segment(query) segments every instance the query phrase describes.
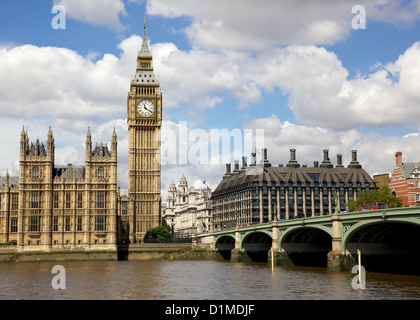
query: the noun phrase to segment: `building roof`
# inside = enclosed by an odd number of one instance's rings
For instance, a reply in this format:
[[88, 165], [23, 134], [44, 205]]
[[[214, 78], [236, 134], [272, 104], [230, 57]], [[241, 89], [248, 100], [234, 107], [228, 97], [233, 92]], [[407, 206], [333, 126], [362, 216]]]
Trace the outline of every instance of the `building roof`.
[[402, 166], [400, 166], [402, 172], [405, 178], [406, 179], [412, 178], [411, 177], [411, 175], [413, 172], [414, 171], [420, 170], [420, 164], [418, 163], [403, 163]]
[[62, 178], [65, 180], [70, 180], [74, 179], [78, 180], [86, 178], [85, 177], [85, 167], [74, 167], [70, 164], [69, 167], [58, 167], [54, 168], [53, 174], [53, 178]]
[[92, 152], [92, 156], [102, 156], [100, 157], [107, 156], [111, 157], [111, 153], [110, 150], [109, 150], [107, 145], [103, 146], [102, 142], [101, 144], [96, 144], [96, 145]]
[[131, 85], [142, 86], [159, 86], [159, 81], [156, 77], [153, 71], [152, 64], [152, 54], [150, 50], [146, 34], [146, 26], [144, 23], [144, 32], [142, 42], [140, 49], [138, 53], [138, 58], [143, 59], [150, 60], [150, 68], [142, 69], [141, 70], [137, 69], [136, 73], [133, 77], [131, 81]]
[[146, 21], [144, 21], [144, 31], [143, 35], [142, 44], [140, 49], [138, 53], [138, 57], [147, 58], [152, 58], [152, 55], [149, 47], [147, 38], [146, 33]]
[[[9, 177], [9, 187], [12, 187], [19, 186], [19, 177]], [[4, 177], [0, 177], [0, 188], [4, 188], [6, 185], [6, 178]]]
[[46, 156], [46, 150], [44, 144], [39, 142], [39, 139], [37, 139], [34, 145], [31, 141], [31, 145], [28, 150], [28, 155], [36, 155], [34, 156], [41, 155]]
[[256, 164], [254, 158], [252, 165], [246, 168], [246, 163], [239, 169], [238, 163], [235, 163], [235, 169], [230, 173], [230, 164], [228, 164], [226, 173], [212, 195], [213, 198], [225, 194], [253, 186], [282, 186], [286, 187], [291, 186], [307, 187], [340, 186], [346, 187], [359, 185], [365, 188], [375, 188], [375, 184], [373, 180], [361, 166], [355, 157], [347, 168], [340, 163], [335, 167], [331, 164], [328, 157], [324, 158], [323, 165], [319, 166], [316, 163], [314, 167], [300, 166], [294, 157], [294, 151], [291, 155], [291, 159], [287, 166], [282, 166], [274, 167], [267, 161], [266, 154], [260, 164]]

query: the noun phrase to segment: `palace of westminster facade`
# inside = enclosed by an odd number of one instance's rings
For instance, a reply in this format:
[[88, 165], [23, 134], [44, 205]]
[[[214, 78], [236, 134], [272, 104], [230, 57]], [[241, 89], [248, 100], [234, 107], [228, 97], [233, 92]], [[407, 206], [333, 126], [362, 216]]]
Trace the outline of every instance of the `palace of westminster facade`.
[[0, 243], [11, 243], [16, 242], [18, 251], [47, 251], [55, 249], [116, 250], [118, 243], [140, 243], [148, 230], [160, 224], [161, 220], [160, 172], [159, 153], [160, 141], [158, 137], [162, 120], [162, 96], [158, 79], [154, 75], [151, 55], [144, 26], [142, 45], [138, 53], [136, 73], [131, 80], [130, 88], [127, 99], [127, 120], [129, 136], [128, 177], [128, 194], [120, 193], [117, 177], [117, 136], [115, 130], [112, 134], [110, 148], [107, 144], [97, 143], [92, 146], [90, 129], [87, 129], [85, 166], [76, 166], [56, 167], [54, 154], [55, 146], [53, 132], [49, 129], [46, 143], [41, 143], [38, 139], [30, 144], [28, 132], [23, 128], [21, 133], [20, 142], [19, 177], [10, 177], [8, 173], [0, 179]]

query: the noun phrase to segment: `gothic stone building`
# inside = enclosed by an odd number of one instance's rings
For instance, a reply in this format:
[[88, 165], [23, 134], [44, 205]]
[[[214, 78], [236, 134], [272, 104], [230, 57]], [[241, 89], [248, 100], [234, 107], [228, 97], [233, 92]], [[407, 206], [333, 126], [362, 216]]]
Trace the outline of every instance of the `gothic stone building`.
[[10, 177], [8, 173], [0, 179], [0, 244], [16, 241], [18, 250], [41, 250], [45, 251], [62, 248], [92, 250], [115, 250], [119, 242], [136, 243], [141, 242], [147, 230], [160, 224], [160, 168], [158, 150], [160, 146], [158, 137], [162, 116], [162, 98], [159, 83], [153, 72], [152, 57], [144, 29], [142, 44], [137, 57], [136, 73], [131, 82], [127, 100], [127, 120], [129, 136], [129, 160], [128, 193], [120, 194], [117, 178], [117, 138], [115, 130], [112, 134], [110, 148], [104, 143], [92, 145], [90, 129], [87, 130], [85, 166], [68, 165], [64, 167], [56, 167], [54, 155], [55, 146], [53, 132], [49, 129], [46, 144], [37, 141], [29, 143], [29, 134], [22, 128], [20, 143], [19, 177]]
[[357, 160], [357, 152], [352, 150], [352, 160], [346, 168], [342, 163], [342, 155], [337, 155], [337, 163], [335, 168], [328, 156], [328, 150], [324, 150], [324, 159], [320, 165], [317, 160], [312, 167], [299, 164], [296, 159], [295, 149], [290, 149], [290, 160], [286, 166], [280, 165], [275, 167], [271, 165], [267, 158], [267, 150], [263, 148], [263, 158], [259, 164], [256, 163], [256, 154], [252, 153], [252, 162], [249, 167], [244, 156], [241, 169], [237, 160], [232, 172], [230, 163], [226, 165], [226, 172], [222, 180], [212, 194], [213, 225], [215, 229], [227, 228], [239, 225], [268, 222], [269, 221], [331, 214], [336, 211], [345, 211], [348, 200], [356, 197], [361, 190], [376, 189], [375, 183], [362, 167]]
[[20, 250], [48, 250], [54, 247], [59, 248], [74, 248], [78, 247], [86, 249], [93, 245], [98, 249], [116, 249], [117, 187], [117, 140], [115, 129], [112, 135], [111, 149], [106, 145], [98, 144], [92, 149], [91, 135], [89, 129], [86, 138], [86, 150], [85, 167], [76, 167], [70, 164], [65, 167], [54, 167], [54, 151], [55, 147], [53, 133], [50, 127], [46, 144], [41, 143], [37, 140], [29, 145], [28, 133], [22, 128], [20, 144], [20, 156], [19, 177], [13, 178], [11, 183], [7, 172], [0, 195], [2, 201], [0, 242], [16, 241]]

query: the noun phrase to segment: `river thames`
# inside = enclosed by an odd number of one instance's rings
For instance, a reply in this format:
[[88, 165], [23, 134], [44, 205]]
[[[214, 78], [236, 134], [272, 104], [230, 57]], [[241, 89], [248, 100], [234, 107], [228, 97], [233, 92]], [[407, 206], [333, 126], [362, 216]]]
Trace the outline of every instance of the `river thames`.
[[[214, 261], [181, 261], [154, 260], [150, 261], [84, 261], [0, 263], [0, 299], [5, 300], [120, 300], [328, 300], [407, 300], [420, 299], [420, 276], [396, 275], [366, 271], [366, 289], [353, 289], [352, 280], [357, 274], [330, 272], [323, 268], [301, 267], [275, 267], [274, 272], [264, 263], [237, 263]], [[52, 282], [57, 273], [52, 273], [52, 269], [56, 264], [65, 268], [65, 289], [53, 289]]]

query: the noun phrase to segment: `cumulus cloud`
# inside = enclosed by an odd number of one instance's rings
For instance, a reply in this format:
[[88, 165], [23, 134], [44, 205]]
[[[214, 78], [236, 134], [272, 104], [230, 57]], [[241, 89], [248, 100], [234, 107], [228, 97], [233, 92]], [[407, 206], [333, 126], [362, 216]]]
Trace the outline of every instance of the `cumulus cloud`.
[[264, 128], [265, 138], [265, 146], [268, 150], [268, 157], [270, 162], [274, 165], [282, 164], [286, 165], [290, 158], [290, 149], [296, 149], [296, 156], [298, 163], [313, 166], [313, 161], [323, 162], [323, 150], [328, 149], [330, 158], [332, 163], [336, 165], [336, 158], [337, 154], [342, 154], [343, 163], [346, 167], [351, 162], [351, 150], [357, 150], [358, 160], [369, 174], [389, 172], [392, 172], [395, 162], [394, 154], [398, 151], [403, 152], [405, 162], [420, 162], [418, 151], [420, 147], [420, 141], [418, 132], [402, 136], [391, 135], [385, 136], [372, 132], [363, 133], [355, 129], [340, 131], [318, 127], [294, 124], [286, 121], [282, 121], [275, 115], [265, 118], [261, 118], [255, 119], [244, 126], [250, 128]]
[[369, 74], [349, 79], [347, 71], [336, 56], [323, 48], [290, 46], [280, 51], [279, 55], [266, 64], [266, 69], [262, 72], [260, 84], [269, 88], [277, 86], [285, 91], [289, 96], [289, 106], [300, 123], [338, 129], [348, 129], [363, 126], [383, 127], [401, 125], [407, 123], [413, 123], [420, 114], [420, 92], [418, 88], [420, 69], [420, 43], [416, 42], [394, 62], [377, 69]]
[[187, 17], [191, 18], [191, 24], [183, 30], [188, 37], [193, 47], [212, 49], [236, 49], [258, 51], [274, 46], [283, 45], [324, 45], [333, 44], [346, 39], [351, 32], [353, 16], [352, 9], [355, 5], [363, 5], [366, 9], [368, 21], [380, 21], [388, 23], [401, 23], [418, 20], [420, 16], [420, 10], [419, 1], [410, 1], [408, 5], [404, 1], [384, 0], [364, 0], [356, 2], [352, 0], [343, 0], [339, 1], [329, 0], [298, 1], [292, 0], [281, 1], [275, 0], [266, 0], [262, 5], [259, 1], [247, 0], [234, 1], [214, 0], [210, 1], [172, 0], [148, 0], [147, 5], [147, 13], [151, 15], [158, 15], [168, 18]]
[[293, 45], [278, 49], [273, 49], [257, 56], [235, 51], [213, 52], [197, 49], [182, 52], [173, 44], [157, 44], [154, 48], [156, 55], [156, 67], [159, 71], [167, 99], [166, 107], [182, 107], [191, 109], [216, 108], [221, 103], [226, 95], [237, 99], [239, 108], [258, 104], [264, 92], [279, 89], [288, 97], [288, 106], [298, 122], [303, 124], [345, 130], [362, 126], [384, 127], [412, 123], [420, 114], [420, 91], [417, 86], [420, 81], [420, 43], [416, 42], [409, 48], [394, 62], [376, 65], [370, 73], [349, 78], [349, 72], [343, 66], [336, 54], [322, 47]]
[[64, 6], [66, 13], [70, 18], [89, 23], [108, 27], [112, 29], [122, 30], [125, 28], [120, 21], [120, 15], [125, 16], [126, 14], [124, 3], [120, 0], [91, 0], [87, 1], [81, 0], [54, 0], [54, 4]]
[[99, 121], [115, 117], [125, 113], [126, 97], [129, 87], [130, 72], [135, 71], [136, 54], [140, 43], [140, 37], [133, 36], [121, 42], [119, 46], [122, 52], [120, 57], [110, 54], [105, 54], [95, 62], [88, 57], [83, 57], [76, 52], [65, 48], [49, 47], [39, 47], [31, 45], [24, 45], [12, 48], [6, 48], [0, 49], [0, 94], [2, 98], [0, 102], [0, 110], [3, 116], [18, 118], [23, 116], [27, 119], [45, 116], [66, 121], [69, 125], [71, 121]]

